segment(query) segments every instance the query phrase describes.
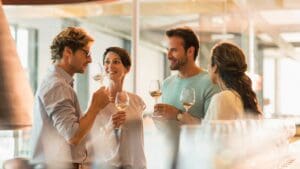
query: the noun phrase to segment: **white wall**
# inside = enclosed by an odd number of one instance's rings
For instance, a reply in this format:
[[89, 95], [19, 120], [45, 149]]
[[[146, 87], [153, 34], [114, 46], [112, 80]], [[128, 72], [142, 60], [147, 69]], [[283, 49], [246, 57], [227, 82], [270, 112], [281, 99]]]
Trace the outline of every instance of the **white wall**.
[[276, 81], [275, 74], [275, 59], [273, 58], [264, 58], [263, 65], [263, 96], [265, 101], [265, 105], [263, 107], [263, 112], [269, 114], [275, 113], [275, 79]]
[[164, 74], [164, 57], [162, 53], [144, 45], [140, 45], [139, 48], [139, 55], [137, 59], [137, 74], [136, 72], [137, 80], [137, 88], [136, 90], [138, 95], [141, 96], [146, 104], [146, 111], [149, 112], [153, 111], [154, 102], [154, 98], [150, 97], [149, 90], [149, 84], [151, 80], [159, 80], [162, 82]]
[[298, 61], [286, 58], [287, 59], [281, 59], [279, 63], [279, 75], [280, 79], [278, 79], [279, 87], [280, 87], [279, 94], [280, 108], [279, 113], [286, 114], [295, 114], [299, 115], [300, 113], [299, 105], [300, 85], [300, 77], [298, 74], [300, 71], [300, 62]]
[[51, 64], [51, 61], [50, 46], [55, 35], [59, 33], [61, 31], [62, 21], [63, 20], [57, 19], [52, 19], [48, 18], [50, 19], [36, 19], [16, 20], [10, 23], [11, 24], [21, 25], [22, 27], [33, 28], [38, 30], [38, 47], [37, 45], [38, 51], [38, 72], [37, 70], [38, 75], [37, 80], [39, 85], [44, 76], [45, 77], [47, 70]]

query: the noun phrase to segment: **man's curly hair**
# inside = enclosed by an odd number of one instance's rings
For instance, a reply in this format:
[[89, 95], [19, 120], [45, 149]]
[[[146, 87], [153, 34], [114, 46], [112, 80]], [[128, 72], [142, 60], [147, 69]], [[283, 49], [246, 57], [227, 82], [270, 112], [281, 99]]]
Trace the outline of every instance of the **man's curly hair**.
[[50, 47], [51, 51], [51, 59], [53, 63], [57, 60], [60, 60], [62, 57], [62, 53], [65, 47], [68, 47], [74, 52], [79, 49], [84, 47], [85, 46], [90, 42], [93, 42], [94, 40], [91, 36], [87, 34], [88, 33], [81, 28], [77, 27], [67, 27], [54, 38]]

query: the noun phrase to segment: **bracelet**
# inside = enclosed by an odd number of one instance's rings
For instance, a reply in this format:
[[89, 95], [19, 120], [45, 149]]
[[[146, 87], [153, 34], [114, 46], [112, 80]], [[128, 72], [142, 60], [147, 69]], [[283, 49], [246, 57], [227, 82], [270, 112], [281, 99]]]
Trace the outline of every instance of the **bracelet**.
[[183, 117], [183, 112], [179, 109], [178, 108], [178, 112], [176, 117], [177, 121], [180, 121]]

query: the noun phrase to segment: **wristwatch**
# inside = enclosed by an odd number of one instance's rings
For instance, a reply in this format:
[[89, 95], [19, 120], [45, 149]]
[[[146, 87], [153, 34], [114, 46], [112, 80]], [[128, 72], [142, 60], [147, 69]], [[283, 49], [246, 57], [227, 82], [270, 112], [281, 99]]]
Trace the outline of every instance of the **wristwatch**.
[[181, 112], [180, 108], [177, 114], [176, 119], [179, 121], [181, 121], [183, 117], [182, 110]]

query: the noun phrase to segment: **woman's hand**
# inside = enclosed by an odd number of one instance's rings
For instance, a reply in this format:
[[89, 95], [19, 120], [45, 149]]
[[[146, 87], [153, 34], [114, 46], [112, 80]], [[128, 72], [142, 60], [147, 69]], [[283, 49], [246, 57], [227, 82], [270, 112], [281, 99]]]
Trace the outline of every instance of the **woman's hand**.
[[118, 112], [113, 114], [112, 116], [112, 120], [114, 128], [118, 128], [125, 123], [126, 117], [126, 112], [124, 111], [118, 111]]

